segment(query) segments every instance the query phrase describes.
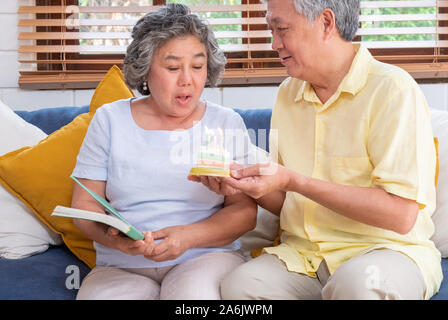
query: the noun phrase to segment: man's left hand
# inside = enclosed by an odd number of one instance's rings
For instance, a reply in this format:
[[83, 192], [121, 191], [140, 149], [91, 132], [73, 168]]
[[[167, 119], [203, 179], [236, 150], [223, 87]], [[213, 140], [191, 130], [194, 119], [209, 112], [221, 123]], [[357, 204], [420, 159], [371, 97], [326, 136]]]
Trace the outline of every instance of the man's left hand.
[[262, 164], [257, 164], [236, 170], [232, 170], [232, 177], [228, 178], [220, 178], [221, 182], [241, 191], [253, 198], [256, 199], [260, 198], [274, 191], [287, 191], [287, 188], [291, 174], [290, 170], [282, 166], [272, 162]]

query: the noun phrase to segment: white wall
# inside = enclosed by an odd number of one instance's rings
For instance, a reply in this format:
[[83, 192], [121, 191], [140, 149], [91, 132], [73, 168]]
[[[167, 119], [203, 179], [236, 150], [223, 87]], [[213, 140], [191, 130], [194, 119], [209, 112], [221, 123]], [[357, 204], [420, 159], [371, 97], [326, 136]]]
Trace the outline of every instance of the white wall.
[[[23, 90], [18, 87], [19, 67], [18, 59], [19, 55], [17, 51], [19, 46], [17, 39], [18, 33], [24, 29], [19, 30], [17, 9], [19, 5], [33, 4], [34, 0], [0, 0], [0, 100], [15, 110], [33, 110], [45, 107], [76, 106], [88, 105], [94, 90]], [[205, 88], [204, 97], [213, 102], [229, 107], [235, 107], [244, 109], [255, 108], [270, 108], [274, 105], [277, 87], [245, 87], [243, 88]], [[421, 86], [431, 108], [448, 110], [448, 84], [430, 84]]]
[[[18, 61], [19, 55], [17, 51], [19, 46], [17, 39], [19, 32], [25, 30], [24, 28], [19, 30], [18, 23], [19, 18], [17, 11], [19, 5], [33, 4], [34, 0], [0, 0], [0, 99], [7, 105], [16, 110], [33, 110], [45, 107], [74, 106], [80, 106], [89, 104], [91, 98], [94, 90], [23, 90], [18, 87], [19, 67]], [[254, 87], [247, 90], [241, 90], [241, 88], [206, 88], [203, 96], [210, 101], [229, 107], [248, 108], [269, 108], [273, 106], [277, 90], [277, 87]]]

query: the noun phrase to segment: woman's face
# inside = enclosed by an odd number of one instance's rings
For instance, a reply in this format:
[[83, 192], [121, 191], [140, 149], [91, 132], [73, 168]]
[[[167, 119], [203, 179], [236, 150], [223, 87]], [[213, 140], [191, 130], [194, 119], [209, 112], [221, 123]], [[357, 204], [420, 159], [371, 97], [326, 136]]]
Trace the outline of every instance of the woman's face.
[[205, 46], [193, 34], [185, 37], [172, 39], [156, 50], [153, 59], [148, 79], [148, 87], [151, 93], [151, 98], [156, 104], [160, 111], [170, 116], [179, 117], [185, 117], [191, 114], [197, 106], [206, 82], [207, 76], [207, 55]]

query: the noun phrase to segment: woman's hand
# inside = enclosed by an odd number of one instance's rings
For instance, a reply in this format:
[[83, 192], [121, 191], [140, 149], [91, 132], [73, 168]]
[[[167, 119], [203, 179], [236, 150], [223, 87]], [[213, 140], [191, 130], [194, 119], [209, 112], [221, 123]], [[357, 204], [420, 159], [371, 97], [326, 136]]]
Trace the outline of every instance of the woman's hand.
[[154, 241], [152, 234], [148, 231], [143, 233], [145, 238], [144, 240], [133, 240], [130, 238], [121, 234], [119, 230], [109, 227], [106, 232], [106, 236], [111, 247], [133, 256], [140, 255], [147, 255], [152, 254], [153, 250], [155, 246]]
[[240, 168], [236, 170], [232, 170], [232, 178], [220, 178], [221, 184], [225, 184], [234, 189], [240, 190], [242, 192], [255, 199], [258, 199], [274, 191], [288, 191], [288, 185], [292, 172], [288, 169], [282, 166], [272, 162], [253, 165], [246, 168]]
[[177, 259], [181, 255], [187, 250], [194, 246], [189, 244], [187, 239], [191, 239], [192, 235], [188, 233], [188, 226], [172, 226], [153, 232], [153, 236], [154, 240], [162, 239], [162, 241], [155, 245], [154, 250], [149, 254], [145, 255], [146, 258], [158, 262]]
[[[204, 176], [196, 176], [188, 175], [188, 180], [201, 183], [212, 191], [218, 194], [226, 196], [236, 195], [237, 194], [242, 192], [237, 189], [232, 187], [228, 184], [222, 183], [222, 182], [220, 177]], [[230, 165], [230, 170], [236, 170], [244, 168], [242, 165], [235, 162]]]

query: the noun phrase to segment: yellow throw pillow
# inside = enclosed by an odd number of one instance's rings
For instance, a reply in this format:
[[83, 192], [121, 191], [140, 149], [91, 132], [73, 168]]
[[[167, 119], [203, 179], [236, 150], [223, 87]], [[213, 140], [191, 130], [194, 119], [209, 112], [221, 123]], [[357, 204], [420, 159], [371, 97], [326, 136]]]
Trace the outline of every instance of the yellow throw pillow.
[[96, 110], [103, 105], [118, 100], [133, 97], [133, 93], [126, 84], [120, 69], [114, 65], [108, 72], [95, 90], [89, 108], [89, 113], [79, 115], [69, 124], [54, 132], [34, 147], [25, 147], [14, 151], [0, 157], [0, 183], [27, 205], [37, 216], [41, 220], [51, 229], [62, 236], [64, 242], [71, 251], [91, 268], [95, 267], [96, 255], [92, 241], [82, 234], [70, 219], [63, 219], [51, 216], [52, 211], [57, 205], [70, 206], [72, 197], [73, 183], [70, 177], [76, 163], [76, 159], [91, 120]]

